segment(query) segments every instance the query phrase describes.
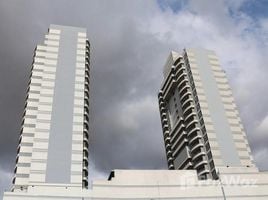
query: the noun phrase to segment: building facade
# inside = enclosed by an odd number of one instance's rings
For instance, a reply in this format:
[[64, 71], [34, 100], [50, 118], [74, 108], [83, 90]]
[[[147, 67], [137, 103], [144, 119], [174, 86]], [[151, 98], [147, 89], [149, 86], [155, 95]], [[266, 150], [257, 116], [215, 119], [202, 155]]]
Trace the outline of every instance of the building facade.
[[163, 69], [164, 80], [158, 95], [160, 112], [168, 165], [169, 169], [196, 169], [198, 174], [199, 178], [204, 179], [210, 178], [217, 179], [216, 169], [220, 167], [255, 167], [249, 146], [241, 120], [229, 85], [224, 70], [221, 68], [217, 57], [213, 51], [202, 49], [189, 49], [180, 54], [176, 52], [171, 52]]
[[33, 60], [24, 111], [19, 144], [17, 151], [16, 166], [14, 171], [13, 188], [14, 191], [22, 191], [27, 190], [30, 186], [43, 185], [61, 185], [71, 187], [87, 187], [88, 183], [88, 153], [89, 89], [89, 43], [85, 29], [65, 26], [51, 25], [48, 32], [45, 36], [45, 40], [43, 44], [36, 47]]
[[[183, 57], [172, 51], [164, 70], [165, 80], [159, 95], [160, 107], [168, 159], [169, 169], [185, 169], [183, 170], [113, 170], [107, 180], [95, 180], [88, 189], [88, 141], [89, 99], [89, 44], [85, 29], [55, 25], [51, 25], [43, 45], [37, 46], [34, 57], [26, 100], [16, 164], [13, 190], [4, 193], [3, 200], [60, 200], [64, 199], [75, 200], [94, 200], [113, 199], [131, 200], [136, 199], [145, 200], [160, 199], [164, 200], [177, 199], [223, 199], [264, 200], [268, 198], [268, 172], [258, 172], [251, 159], [250, 152], [224, 73], [219, 67], [215, 56], [211, 51], [199, 50], [184, 51]], [[210, 179], [213, 174], [217, 166], [217, 180]], [[204, 165], [205, 173], [198, 169], [201, 164]], [[198, 104], [202, 113], [201, 119], [198, 113]], [[193, 99], [198, 95], [197, 107]], [[201, 155], [202, 161], [200, 165], [197, 161]], [[205, 175], [206, 180], [200, 180], [200, 176]], [[213, 84], [211, 94], [207, 90]], [[211, 160], [215, 166], [209, 169]], [[221, 108], [217, 98], [221, 98]], [[230, 156], [225, 148], [230, 148]], [[205, 129], [201, 126], [204, 119]], [[206, 130], [207, 139], [202, 130]], [[213, 157], [209, 160], [209, 151]], [[217, 120], [224, 120], [219, 125]], [[207, 143], [210, 149], [206, 151]], [[192, 108], [190, 114], [188, 106]], [[210, 107], [211, 101], [215, 103]], [[202, 79], [207, 76], [207, 81]], [[205, 67], [200, 69], [196, 66]]]

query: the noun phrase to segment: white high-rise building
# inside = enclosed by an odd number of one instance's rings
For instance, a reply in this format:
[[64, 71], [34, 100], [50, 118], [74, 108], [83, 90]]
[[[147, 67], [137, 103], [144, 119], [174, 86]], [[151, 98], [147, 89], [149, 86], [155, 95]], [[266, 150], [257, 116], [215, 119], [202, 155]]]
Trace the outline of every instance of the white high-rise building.
[[[229, 98], [231, 94], [228, 88], [220, 91], [214, 87], [226, 87], [225, 84], [217, 84], [202, 92], [207, 85], [203, 80], [208, 71], [197, 70], [198, 66], [204, 66], [208, 51], [188, 51], [184, 62], [189, 62], [200, 104], [214, 163], [217, 168], [217, 180], [209, 179], [203, 180], [197, 179], [203, 171], [198, 171], [198, 167], [193, 162], [192, 167], [185, 170], [113, 170], [107, 180], [96, 180], [87, 188], [88, 143], [89, 81], [89, 45], [86, 35], [86, 30], [79, 28], [51, 25], [44, 44], [36, 48], [31, 76], [28, 89], [17, 160], [15, 171], [14, 186], [12, 190], [4, 193], [4, 200], [113, 200], [117, 199], [126, 200], [148, 200], [157, 199], [161, 200], [180, 199], [205, 200], [203, 199], [264, 200], [268, 199], [268, 172], [259, 172], [252, 162], [245, 137], [237, 124], [237, 111], [233, 111], [232, 118], [225, 117], [226, 121], [230, 120], [234, 126], [225, 127], [228, 122], [224, 121], [222, 127], [226, 131], [222, 132], [215, 120], [222, 120], [223, 114], [218, 111], [219, 95], [215, 99], [214, 106], [210, 107], [211, 100], [210, 92], [218, 91], [222, 95], [228, 95], [219, 101], [228, 109], [233, 109], [233, 102]], [[165, 122], [169, 120], [169, 129], [164, 129], [175, 133], [174, 137], [184, 137], [188, 125], [179, 117], [174, 117], [177, 112], [173, 108], [166, 112], [161, 111], [162, 116], [169, 116], [161, 120]], [[174, 88], [178, 87], [175, 77], [180, 79], [182, 57], [176, 56], [173, 52], [165, 68], [165, 78], [172, 77], [171, 83], [168, 90], [173, 95]], [[215, 68], [216, 76], [220, 77], [218, 81], [226, 83], [225, 77], [216, 64], [216, 58], [212, 54], [213, 65], [207, 65], [206, 70], [210, 67]], [[160, 91], [159, 99], [161, 110], [163, 105], [162, 100], [166, 98], [165, 91]], [[184, 162], [182, 158], [181, 162], [174, 161], [178, 158], [172, 156], [173, 168], [179, 169], [178, 165]], [[208, 83], [215, 84], [215, 79], [211, 78], [212, 74], [209, 74], [207, 78]], [[207, 178], [213, 176], [213, 170], [205, 171]], [[202, 151], [194, 156], [208, 155], [204, 148]], [[230, 148], [229, 152], [233, 154], [228, 157], [226, 150], [221, 148], [223, 143], [224, 148]], [[195, 158], [191, 156], [190, 161], [186, 161], [188, 167]], [[219, 138], [216, 130], [220, 130], [219, 134], [227, 134]], [[184, 154], [180, 152], [177, 156], [185, 159]], [[203, 103], [204, 95], [207, 99], [207, 105]], [[198, 134], [192, 140], [196, 138], [205, 139]], [[177, 132], [173, 127], [185, 130]], [[184, 73], [187, 69], [183, 73], [191, 79], [190, 73]], [[222, 103], [226, 100], [230, 100], [230, 104]], [[175, 106], [173, 102], [165, 105]], [[211, 119], [212, 123], [208, 123], [207, 119]], [[165, 144], [168, 151], [170, 146]], [[209, 163], [210, 159], [203, 159]], [[195, 115], [194, 122], [198, 121]], [[192, 105], [193, 101], [187, 99]], [[196, 74], [200, 75], [199, 80]], [[203, 147], [203, 143], [198, 140]]]
[[55, 25], [51, 25], [42, 45], [38, 45], [35, 50], [27, 93], [19, 144], [17, 151], [17, 155], [14, 180], [13, 178], [14, 190], [24, 190], [33, 185], [45, 185], [58, 184], [70, 187], [87, 187], [88, 183], [88, 142], [89, 98], [89, 44], [85, 29]]
[[159, 105], [167, 157], [169, 169], [196, 169], [199, 177], [203, 179], [210, 178], [217, 179], [216, 169], [220, 167], [255, 167], [249, 146], [239, 114], [230, 88], [224, 71], [220, 66], [218, 59], [213, 51], [202, 49], [191, 49], [183, 51], [182, 55], [176, 52], [171, 52], [164, 67], [164, 80], [159, 95]]

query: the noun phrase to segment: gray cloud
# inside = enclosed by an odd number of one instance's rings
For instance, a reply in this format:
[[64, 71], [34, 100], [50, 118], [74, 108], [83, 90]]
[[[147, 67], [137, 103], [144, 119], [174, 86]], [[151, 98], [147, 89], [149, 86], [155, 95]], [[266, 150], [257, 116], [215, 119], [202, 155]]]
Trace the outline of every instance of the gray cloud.
[[[266, 19], [262, 19], [258, 27], [253, 27], [251, 18], [240, 12], [238, 7], [244, 2], [236, 3], [232, 9], [236, 14], [235, 18], [231, 17], [228, 11], [232, 1], [221, 1], [215, 2], [207, 1], [201, 5], [196, 1], [191, 1], [176, 14], [169, 9], [161, 10], [156, 1], [107, 1], [103, 0], [89, 1], [66, 1], [62, 0], [52, 1], [31, 0], [23, 2], [12, 0], [1, 0], [0, 5], [0, 96], [0, 125], [1, 129], [0, 152], [0, 170], [7, 178], [13, 170], [21, 118], [33, 51], [37, 43], [42, 42], [50, 23], [87, 27], [92, 47], [91, 52], [91, 139], [91, 177], [98, 178], [104, 176], [111, 170], [115, 168], [124, 168], [153, 169], [166, 168], [165, 158], [157, 102], [157, 93], [162, 80], [162, 67], [171, 48], [179, 51], [184, 47], [202, 46], [216, 51], [229, 77], [249, 138], [257, 163], [261, 169], [268, 169], [267, 158], [267, 133], [266, 118], [268, 114], [267, 97], [262, 95], [268, 90], [267, 78], [267, 47], [263, 41], [268, 38], [263, 34], [268, 32]], [[8, 183], [3, 184], [2, 178], [0, 187], [7, 187]]]

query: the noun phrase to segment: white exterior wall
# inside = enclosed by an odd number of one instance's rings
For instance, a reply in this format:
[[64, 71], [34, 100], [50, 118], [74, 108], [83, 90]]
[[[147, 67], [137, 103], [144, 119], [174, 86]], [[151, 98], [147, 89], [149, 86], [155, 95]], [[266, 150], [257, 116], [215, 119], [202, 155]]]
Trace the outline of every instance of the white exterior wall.
[[[56, 31], [52, 30], [45, 36], [46, 39], [43, 47], [39, 46], [36, 51], [35, 62], [38, 62], [40, 70], [43, 72], [39, 74], [41, 86], [39, 90], [40, 94], [39, 101], [37, 107], [37, 115], [35, 133], [36, 133], [34, 138], [32, 158], [31, 164], [29, 184], [44, 183], [45, 181], [47, 156], [49, 137], [50, 126], [53, 98], [56, 74], [57, 62], [59, 46], [60, 34], [60, 30]], [[50, 52], [50, 48], [54, 48], [53, 52]], [[33, 71], [36, 70], [34, 66]]]
[[261, 173], [255, 168], [219, 168], [220, 178], [219, 180], [198, 180], [196, 172], [193, 170], [115, 170], [114, 176], [110, 181], [104, 180], [94, 181], [91, 190], [82, 190], [71, 187], [71, 188], [58, 185], [52, 186], [40, 186], [30, 187], [28, 191], [22, 192], [6, 192], [3, 200], [39, 200], [43, 199], [50, 200], [67, 199], [78, 200], [117, 199], [141, 199], [145, 200], [158, 199], [168, 200], [173, 199], [212, 199], [214, 200], [219, 199], [238, 200], [242, 199], [251, 200], [264, 200], [268, 199], [268, 175], [266, 171]]
[[[201, 50], [207, 52], [206, 56], [207, 56], [214, 78], [216, 82], [221, 101], [224, 107], [225, 115], [228, 121], [232, 136], [236, 149], [238, 155], [242, 166], [255, 166], [253, 160], [246, 136], [244, 130], [231, 90], [225, 73], [222, 68], [221, 68], [217, 57], [213, 51]], [[204, 88], [202, 83], [202, 79], [199, 74], [203, 66], [198, 66], [197, 61], [196, 54], [198, 54], [199, 49], [187, 49], [187, 54], [193, 75], [194, 80], [204, 120], [207, 133], [214, 160], [215, 166], [221, 166], [225, 165], [222, 156], [218, 140], [216, 132], [215, 128], [213, 124], [214, 119], [211, 116], [209, 109], [210, 106], [206, 98], [205, 90], [210, 88]]]
[[[36, 47], [32, 70], [26, 102], [19, 147], [14, 179], [14, 191], [27, 190], [27, 187], [33, 185], [49, 185], [46, 181], [47, 160], [48, 154], [50, 129], [51, 127], [51, 118], [53, 107], [53, 101], [59, 53], [59, 48], [61, 36], [61, 26], [50, 28], [48, 33], [45, 37], [44, 45], [39, 45]], [[84, 102], [86, 59], [86, 54], [87, 38], [86, 33], [82, 29], [78, 29], [77, 36], [76, 63], [74, 99], [72, 133], [72, 151], [70, 167], [71, 170], [70, 185], [78, 187], [82, 187], [83, 173], [83, 144], [84, 138], [83, 134], [84, 128]], [[65, 31], [68, 30], [68, 27], [64, 27]]]

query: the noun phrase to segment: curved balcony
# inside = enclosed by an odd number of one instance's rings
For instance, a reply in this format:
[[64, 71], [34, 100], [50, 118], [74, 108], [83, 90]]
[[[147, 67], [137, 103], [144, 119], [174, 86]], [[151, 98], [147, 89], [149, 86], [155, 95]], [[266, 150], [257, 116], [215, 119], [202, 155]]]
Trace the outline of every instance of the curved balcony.
[[166, 149], [169, 150], [171, 150], [171, 144], [169, 143], [166, 144]]
[[164, 112], [166, 110], [164, 106], [161, 106], [160, 108], [160, 112]]
[[180, 93], [187, 88], [191, 89], [190, 88], [190, 85], [187, 83], [183, 84], [185, 85], [181, 85], [181, 87], [178, 87], [178, 90]]
[[[194, 113], [194, 111], [193, 107], [194, 109], [194, 104], [192, 103], [187, 107], [186, 108], [183, 112], [183, 114], [185, 117], [189, 115], [191, 113], [188, 113], [188, 111], [191, 112], [189, 111], [190, 109], [192, 113], [193, 111]], [[192, 110], [191, 110], [191, 109], [192, 109]]]
[[89, 171], [88, 170], [88, 166], [87, 168], [84, 164], [82, 169], [85, 170]]
[[179, 78], [178, 76], [177, 82], [182, 84], [183, 82], [188, 81], [187, 74], [186, 73], [182, 74]]
[[83, 146], [87, 148], [88, 150], [89, 145], [87, 141], [85, 140], [83, 140]]
[[85, 128], [84, 127], [83, 132], [86, 132], [88, 135], [89, 130]]
[[187, 76], [187, 74], [188, 73], [184, 72], [180, 74], [177, 78], [178, 81], [183, 77]]
[[87, 112], [89, 112], [89, 108], [84, 106], [84, 110]]
[[189, 144], [190, 144], [196, 140], [199, 139], [203, 138], [202, 137], [202, 136], [198, 134], [189, 140]]
[[162, 112], [161, 115], [161, 117], [166, 117], [167, 115], [167, 113], [166, 112]]
[[[88, 174], [88, 170], [83, 170], [83, 177], [84, 181], [86, 178], [87, 181]], [[85, 179], [84, 179], [84, 178], [85, 178]]]
[[83, 187], [86, 188], [88, 187], [88, 181], [87, 180], [83, 180]]
[[201, 143], [197, 143], [196, 145], [191, 148], [191, 152], [195, 151], [198, 147], [199, 148], [203, 147], [203, 144]]
[[84, 130], [83, 132], [83, 136], [87, 138], [89, 138], [88, 131], [89, 130]]
[[174, 166], [175, 165], [171, 164], [167, 167], [170, 169], [174, 169]]
[[168, 129], [169, 131], [169, 126], [166, 124], [163, 125], [163, 130], [167, 131]]
[[88, 157], [85, 155], [83, 155], [83, 160], [84, 160], [88, 161]]
[[169, 136], [169, 130], [165, 130], [163, 133], [164, 136]]
[[205, 169], [196, 174], [199, 176], [201, 176], [207, 173], [209, 173], [209, 170], [207, 169]]
[[85, 82], [84, 81], [85, 85], [89, 85], [90, 83], [90, 77], [86, 75], [84, 80]]
[[168, 122], [167, 118], [163, 118], [162, 121], [162, 123], [168, 123]]
[[86, 188], [87, 190], [88, 186], [88, 182], [87, 178], [82, 178], [82, 184], [83, 188]]
[[187, 103], [192, 102], [193, 102], [193, 99], [191, 97], [191, 96], [188, 98], [183, 102], [182, 103], [181, 105], [183, 109]]
[[194, 123], [198, 123], [198, 121], [196, 117], [192, 117], [194, 118], [186, 125], [186, 129], [190, 126], [194, 124]]
[[89, 118], [88, 115], [84, 114], [84, 121], [82, 122], [87, 123], [89, 122]]
[[190, 89], [190, 85], [187, 80], [186, 83], [184, 80], [182, 83], [178, 83], [178, 87], [177, 85], [178, 91], [182, 91], [180, 90], [187, 85], [188, 85]]
[[185, 123], [188, 119], [189, 118], [196, 115], [197, 114], [193, 111], [194, 112], [190, 112], [185, 118]]
[[180, 98], [182, 102], [182, 103], [186, 101], [188, 98], [184, 98], [188, 95], [190, 96], [191, 95], [191, 91], [188, 89], [187, 88], [187, 92], [183, 94]]
[[183, 99], [187, 94], [190, 95], [191, 94], [191, 90], [188, 88], [186, 88], [180, 92], [180, 98]]
[[86, 84], [84, 90], [84, 91], [89, 93], [89, 89], [90, 88], [86, 87]]
[[[191, 137], [191, 134], [195, 132], [196, 131], [200, 131], [200, 128], [196, 126], [195, 127], [191, 129], [188, 133], [188, 137]], [[187, 131], [188, 131], [188, 130], [187, 129]]]
[[84, 96], [88, 98], [89, 98], [89, 92], [88, 91], [84, 91]]
[[200, 157], [201, 156], [203, 156], [207, 154], [205, 152], [201, 150], [202, 151], [198, 153], [192, 157], [192, 159], [193, 161]]
[[83, 141], [87, 142], [88, 144], [89, 142], [88, 137], [83, 137]]
[[202, 160], [200, 161], [196, 164], [193, 166], [196, 168], [201, 167], [199, 166], [204, 165], [208, 163], [206, 160]]
[[189, 99], [193, 100], [191, 95], [186, 93], [186, 95], [182, 98], [181, 99], [181, 104], [182, 104]]
[[83, 123], [83, 128], [87, 130], [88, 132], [89, 128], [88, 123]]
[[165, 104], [164, 101], [160, 101], [159, 104], [160, 108], [162, 105], [164, 108]]
[[85, 161], [83, 158], [83, 162], [84, 166], [88, 167], [88, 163], [87, 158]]
[[169, 162], [167, 163], [173, 162], [173, 157], [168, 157], [167, 161]]
[[189, 87], [185, 87], [188, 85], [184, 86], [182, 90], [179, 91], [180, 97], [183, 98], [184, 94], [188, 92], [192, 92], [191, 91]]
[[84, 99], [84, 106], [85, 106], [89, 107], [89, 103], [88, 99]]
[[84, 146], [83, 145], [83, 150], [88, 152], [88, 147]]
[[89, 113], [84, 107], [84, 117], [89, 117]]
[[172, 156], [172, 151], [168, 150], [170, 151], [167, 151], [167, 156]]
[[84, 83], [85, 87], [89, 87], [89, 82], [86, 78]]
[[169, 136], [164, 139], [165, 143], [169, 143], [170, 141], [170, 137]]
[[158, 94], [158, 97], [159, 101], [161, 100], [165, 100], [163, 98], [163, 91], [161, 89]]
[[187, 83], [188, 82], [188, 78], [187, 80], [186, 76], [183, 76], [179, 79], [178, 80], [179, 85], [178, 86], [182, 85], [183, 83]]
[[181, 59], [183, 58], [177, 58], [180, 60], [176, 60], [173, 65], [175, 66], [175, 69], [178, 69], [178, 72], [182, 70], [185, 70], [185, 67], [181, 64], [183, 64], [183, 61]]

